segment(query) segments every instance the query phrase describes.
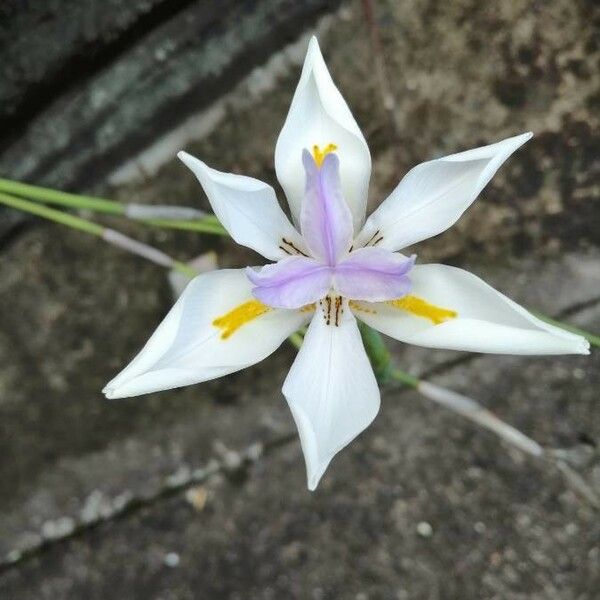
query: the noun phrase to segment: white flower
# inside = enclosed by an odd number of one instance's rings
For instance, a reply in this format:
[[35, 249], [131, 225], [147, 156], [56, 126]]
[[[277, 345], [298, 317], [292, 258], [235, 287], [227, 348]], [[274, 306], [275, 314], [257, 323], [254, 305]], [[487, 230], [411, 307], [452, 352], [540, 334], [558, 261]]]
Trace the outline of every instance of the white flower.
[[293, 332], [310, 322], [304, 342], [282, 387], [299, 431], [307, 466], [308, 488], [314, 490], [333, 456], [369, 425], [379, 411], [379, 389], [361, 341], [356, 319], [398, 340], [427, 347], [513, 354], [547, 354], [588, 353], [588, 343], [581, 337], [547, 325], [473, 275], [458, 268], [435, 264], [414, 266], [414, 257], [406, 258], [399, 250], [447, 230], [475, 199], [504, 161], [531, 136], [529, 132], [494, 144], [426, 162], [412, 169], [379, 208], [364, 222], [371, 163], [369, 148], [345, 101], [331, 79], [315, 38], [311, 40], [300, 80], [274, 154], [277, 176], [285, 191], [295, 226], [285, 216], [271, 187], [257, 179], [217, 171], [182, 151], [179, 156], [200, 181], [219, 220], [238, 243], [253, 249], [275, 263], [259, 269], [216, 271], [198, 276], [190, 284], [139, 354], [104, 390], [108, 398], [127, 397], [206, 381], [245, 368], [267, 357]]

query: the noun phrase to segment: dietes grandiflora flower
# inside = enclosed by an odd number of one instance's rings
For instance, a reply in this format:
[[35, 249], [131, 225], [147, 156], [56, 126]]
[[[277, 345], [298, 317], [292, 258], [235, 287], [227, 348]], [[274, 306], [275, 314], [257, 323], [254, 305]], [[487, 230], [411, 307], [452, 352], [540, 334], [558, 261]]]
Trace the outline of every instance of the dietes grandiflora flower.
[[293, 221], [289, 220], [278, 204], [273, 188], [257, 179], [218, 171], [183, 151], [178, 156], [197, 176], [218, 219], [236, 242], [255, 250], [273, 263], [262, 267], [218, 270], [194, 278], [138, 355], [103, 389], [108, 398], [122, 398], [204, 382], [253, 365], [273, 353], [289, 335], [308, 324], [304, 342], [282, 387], [298, 429], [306, 463], [309, 489], [314, 490], [332, 458], [370, 424], [380, 408], [380, 391], [361, 340], [357, 319], [397, 340], [426, 347], [506, 354], [551, 354], [588, 353], [588, 343], [581, 337], [546, 324], [472, 274], [459, 268], [435, 264], [415, 265], [415, 257], [401, 254], [402, 249], [447, 230], [468, 208], [505, 160], [532, 136], [529, 132], [486, 146], [422, 163], [410, 170], [393, 191], [365, 221], [371, 159], [367, 143], [325, 64], [315, 37], [310, 42], [301, 77], [275, 149], [275, 171], [286, 195]]

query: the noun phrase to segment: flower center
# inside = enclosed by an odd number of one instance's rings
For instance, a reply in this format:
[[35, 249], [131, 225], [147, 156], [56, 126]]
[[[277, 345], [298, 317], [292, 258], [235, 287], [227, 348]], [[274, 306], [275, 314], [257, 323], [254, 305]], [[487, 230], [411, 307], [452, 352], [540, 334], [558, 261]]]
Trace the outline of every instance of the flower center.
[[328, 154], [336, 151], [338, 147], [334, 143], [330, 143], [321, 150], [318, 144], [313, 145], [312, 153], [315, 161], [318, 167], [321, 167], [324, 159]]
[[327, 326], [332, 325], [339, 326], [343, 312], [344, 312], [343, 299], [341, 296], [334, 294], [328, 294], [321, 300], [319, 300], [319, 306], [322, 312], [322, 314]]

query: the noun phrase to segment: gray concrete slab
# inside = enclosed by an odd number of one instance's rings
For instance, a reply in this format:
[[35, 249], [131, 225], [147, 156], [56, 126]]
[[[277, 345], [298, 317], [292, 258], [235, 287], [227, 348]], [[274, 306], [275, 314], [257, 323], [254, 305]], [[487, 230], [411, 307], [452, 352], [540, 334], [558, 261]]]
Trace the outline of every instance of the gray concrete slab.
[[[335, 460], [316, 494], [306, 492], [302, 458], [297, 439], [278, 447], [233, 477], [219, 471], [197, 486], [194, 509], [183, 493], [161, 497], [169, 481], [184, 481], [190, 470], [221, 462], [227, 449], [240, 450], [290, 432], [293, 423], [279, 390], [294, 351], [284, 347], [269, 361], [219, 382], [110, 404], [99, 394], [103, 383], [129, 359], [172, 304], [164, 272], [92, 239], [48, 225], [37, 225], [7, 240], [0, 256], [0, 555], [25, 549], [138, 497], [144, 506], [65, 542], [54, 544], [0, 575], [0, 598], [152, 598], [477, 599], [488, 598], [592, 600], [599, 586], [600, 534], [597, 516], [556, 471], [503, 447], [494, 436], [408, 392], [385, 391], [382, 412], [372, 427]], [[590, 4], [556, 1], [539, 5], [506, 1], [489, 8], [469, 1], [443, 4], [379, 2], [377, 12], [402, 121], [401, 164], [397, 164], [380, 99], [359, 1], [347, 3], [323, 27], [322, 45], [334, 75], [365, 130], [375, 159], [370, 205], [378, 203], [413, 163], [533, 128], [538, 135], [512, 159], [456, 228], [418, 248], [419, 260], [448, 262], [469, 268], [518, 301], [553, 314], [569, 310], [569, 320], [597, 331], [600, 327], [599, 214], [597, 196], [598, 117], [593, 106], [599, 87]], [[598, 356], [549, 358], [471, 357], [452, 367], [459, 354], [392, 345], [396, 363], [415, 374], [435, 372], [434, 381], [469, 394], [542, 444], [577, 449], [581, 473], [593, 486], [600, 487], [599, 460]], [[188, 148], [214, 166], [273, 181], [272, 152], [298, 73], [279, 73], [261, 99], [244, 107], [233, 95], [221, 120]], [[194, 180], [174, 159], [154, 175], [121, 185], [113, 195], [124, 200], [207, 204]], [[153, 230], [106, 221], [183, 259], [216, 248], [223, 266], [239, 266], [258, 259], [226, 241]]]
[[[382, 411], [372, 427], [335, 460], [315, 495], [305, 489], [302, 456], [296, 441], [259, 460], [241, 483], [216, 475], [203, 486], [209, 497], [204, 508], [197, 512], [182, 495], [157, 502], [140, 511], [52, 549], [3, 576], [0, 587], [8, 598], [104, 598], [110, 593], [129, 598], [467, 598], [593, 598], [598, 582], [599, 527], [596, 513], [572, 492], [559, 474], [501, 446], [493, 436], [411, 393], [385, 392]], [[569, 446], [600, 436], [600, 415], [597, 402], [598, 356], [532, 359], [484, 357], [449, 371], [435, 381], [476, 396], [498, 414], [546, 445]], [[122, 480], [107, 456], [98, 459], [97, 485], [101, 476], [132, 490], [147, 472], [151, 480], [164, 464], [158, 452], [155, 465], [138, 458], [136, 478], [130, 473]], [[254, 429], [245, 420], [245, 411], [239, 408], [213, 408], [207, 423], [170, 426], [170, 434], [218, 428], [228, 410], [236, 410], [238, 429]], [[281, 399], [255, 392], [252, 403], [282, 422], [288, 421]], [[73, 463], [73, 472], [83, 485], [95, 463], [89, 455]], [[600, 462], [597, 457], [583, 472], [600, 484]], [[122, 462], [137, 454], [135, 446], [122, 453], [114, 446]], [[137, 436], [137, 451], [143, 453], [148, 433]], [[596, 310], [585, 323], [597, 323], [600, 313]], [[178, 435], [179, 443], [185, 443], [187, 435]]]

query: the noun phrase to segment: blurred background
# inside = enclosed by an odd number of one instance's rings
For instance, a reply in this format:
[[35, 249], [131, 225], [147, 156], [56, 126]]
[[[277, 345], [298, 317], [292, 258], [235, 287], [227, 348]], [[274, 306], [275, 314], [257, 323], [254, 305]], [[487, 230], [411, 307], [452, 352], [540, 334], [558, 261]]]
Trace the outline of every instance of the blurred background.
[[[600, 524], [597, 511], [554, 469], [504, 446], [491, 434], [399, 387], [385, 390], [377, 421], [334, 461], [316, 493], [308, 493], [299, 443], [280, 388], [295, 351], [286, 345], [266, 362], [215, 383], [108, 403], [99, 391], [141, 346], [173, 302], [165, 271], [86, 235], [0, 207], [0, 598], [5, 599], [350, 599], [355, 600], [458, 599], [594, 599], [600, 588]], [[276, 185], [272, 153], [295, 87], [310, 34], [316, 33], [333, 76], [364, 131], [374, 159], [370, 204], [375, 207], [415, 163], [532, 130], [536, 137], [511, 158], [456, 227], [417, 248], [420, 262], [441, 261], [470, 269], [519, 302], [596, 331], [600, 330], [600, 10], [593, 0], [406, 1], [240, 0], [5, 0], [0, 5], [0, 177], [127, 201], [209, 207], [195, 179], [174, 156], [183, 147], [218, 169], [255, 176]], [[512, 358], [430, 351], [391, 343], [396, 363], [406, 370], [472, 396], [543, 445], [567, 450], [584, 478], [600, 491], [599, 357]], [[261, 260], [224, 238], [168, 232], [103, 217], [101, 221], [185, 260], [215, 249], [221, 266], [240, 266]]]

